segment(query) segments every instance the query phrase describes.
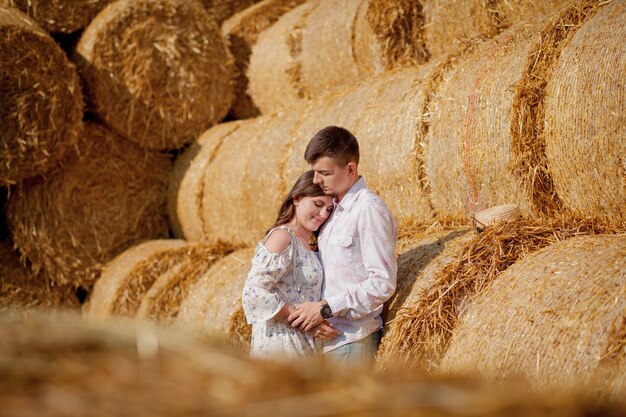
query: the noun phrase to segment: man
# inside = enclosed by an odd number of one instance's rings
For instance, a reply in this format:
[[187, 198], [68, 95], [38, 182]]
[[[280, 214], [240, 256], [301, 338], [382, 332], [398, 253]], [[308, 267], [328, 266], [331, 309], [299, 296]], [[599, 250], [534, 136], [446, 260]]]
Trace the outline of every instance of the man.
[[396, 286], [397, 263], [395, 253], [397, 237], [397, 223], [388, 208], [378, 196], [366, 188], [365, 181], [358, 173], [359, 149], [357, 139], [347, 130], [341, 127], [329, 126], [316, 133], [306, 148], [305, 159], [315, 172], [313, 181], [320, 185], [325, 193], [335, 195], [333, 213], [320, 232], [318, 244], [325, 275], [322, 302], [304, 302], [288, 318], [292, 326], [308, 331], [326, 319], [339, 331], [341, 335], [324, 343], [324, 353], [334, 359], [344, 362], [368, 362], [374, 359], [380, 340], [383, 322], [380, 316], [384, 303], [392, 296]]

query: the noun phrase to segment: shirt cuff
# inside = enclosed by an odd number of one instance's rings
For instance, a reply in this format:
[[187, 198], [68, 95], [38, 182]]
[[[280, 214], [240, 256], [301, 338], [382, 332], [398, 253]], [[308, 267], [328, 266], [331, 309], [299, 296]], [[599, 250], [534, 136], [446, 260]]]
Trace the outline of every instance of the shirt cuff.
[[343, 316], [343, 312], [347, 309], [347, 305], [344, 298], [341, 294], [325, 298], [328, 304], [331, 309], [334, 316]]

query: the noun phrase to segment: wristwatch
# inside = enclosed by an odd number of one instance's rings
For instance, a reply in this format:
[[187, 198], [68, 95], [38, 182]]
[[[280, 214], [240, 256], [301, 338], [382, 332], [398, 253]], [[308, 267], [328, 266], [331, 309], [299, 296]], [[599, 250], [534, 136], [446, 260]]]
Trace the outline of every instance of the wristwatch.
[[325, 300], [322, 301], [322, 305], [320, 308], [320, 313], [323, 318], [326, 319], [333, 317], [333, 313], [332, 310], [328, 304]]

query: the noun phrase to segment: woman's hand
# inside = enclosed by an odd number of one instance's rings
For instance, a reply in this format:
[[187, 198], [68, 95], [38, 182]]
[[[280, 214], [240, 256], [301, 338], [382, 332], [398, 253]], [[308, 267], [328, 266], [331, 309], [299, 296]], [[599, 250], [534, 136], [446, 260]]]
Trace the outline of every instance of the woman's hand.
[[296, 311], [295, 308], [292, 307], [287, 304], [285, 304], [276, 314], [273, 318], [276, 321], [281, 322], [285, 324], [291, 324], [288, 320], [288, 318], [292, 313]]
[[328, 321], [324, 320], [323, 322], [313, 328], [309, 333], [313, 335], [313, 337], [318, 339], [329, 340], [335, 338], [341, 333], [331, 325]]

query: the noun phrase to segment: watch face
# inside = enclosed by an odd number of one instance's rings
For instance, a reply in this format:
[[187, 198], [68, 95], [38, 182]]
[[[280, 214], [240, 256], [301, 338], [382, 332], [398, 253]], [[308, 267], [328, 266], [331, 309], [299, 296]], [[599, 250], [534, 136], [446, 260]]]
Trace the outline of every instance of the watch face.
[[320, 312], [323, 318], [331, 318], [333, 315], [332, 311], [329, 305], [325, 304], [327, 305], [322, 306], [321, 310]]

